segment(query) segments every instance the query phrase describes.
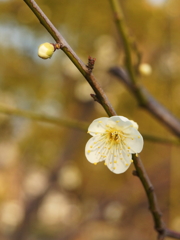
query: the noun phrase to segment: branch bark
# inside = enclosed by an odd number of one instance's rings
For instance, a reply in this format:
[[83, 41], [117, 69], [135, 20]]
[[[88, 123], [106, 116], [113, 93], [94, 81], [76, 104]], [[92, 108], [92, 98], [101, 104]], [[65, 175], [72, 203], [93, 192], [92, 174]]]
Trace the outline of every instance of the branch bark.
[[140, 157], [135, 157], [137, 156], [133, 155], [133, 159], [136, 170], [134, 173], [135, 176], [138, 176], [141, 182], [142, 183], [148, 199], [149, 205], [149, 209], [153, 217], [154, 222], [155, 226], [154, 226], [156, 231], [158, 232], [158, 240], [166, 238], [164, 237], [169, 237], [173, 238], [180, 239], [180, 233], [167, 229], [164, 222], [162, 218], [162, 214], [159, 208], [157, 198], [155, 193], [154, 188], [141, 161]]
[[37, 4], [34, 0], [24, 0], [24, 1], [30, 8], [34, 13], [41, 23], [54, 39], [57, 43], [59, 43], [61, 47], [60, 46], [61, 49], [69, 58], [79, 70], [89, 83], [92, 88], [96, 94], [99, 101], [104, 108], [106, 112], [109, 116], [113, 115], [117, 115], [115, 111], [112, 107], [112, 106], [103, 90], [98, 83], [96, 79], [92, 73], [89, 73], [89, 69], [87, 67], [81, 60], [69, 45], [63, 37], [51, 22]]
[[[128, 74], [123, 68], [117, 67], [112, 67], [109, 71], [112, 75], [116, 76], [118, 80], [122, 82], [133, 94], [138, 102], [140, 107], [141, 107], [150, 113], [164, 125], [175, 135], [179, 137], [180, 137], [180, 121], [174, 116], [163, 106], [159, 103], [141, 86], [137, 84], [132, 83]], [[139, 97], [139, 93], [141, 93], [141, 97]]]

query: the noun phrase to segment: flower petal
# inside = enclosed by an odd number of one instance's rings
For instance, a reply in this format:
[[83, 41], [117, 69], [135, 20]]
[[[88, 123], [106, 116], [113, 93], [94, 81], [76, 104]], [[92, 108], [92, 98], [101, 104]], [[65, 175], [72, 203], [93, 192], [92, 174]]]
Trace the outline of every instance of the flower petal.
[[129, 167], [132, 161], [132, 156], [129, 152], [127, 155], [127, 152], [123, 150], [122, 151], [118, 150], [114, 151], [114, 154], [113, 154], [106, 159], [106, 164], [110, 171], [112, 171], [114, 173], [119, 174], [125, 172]]
[[106, 144], [101, 137], [102, 136], [98, 136], [100, 135], [93, 137], [89, 139], [86, 145], [85, 150], [85, 154], [88, 161], [92, 163], [97, 163], [105, 160], [105, 155], [106, 151], [105, 146]]
[[93, 136], [94, 136], [98, 133], [102, 133], [105, 132], [106, 124], [109, 119], [110, 118], [104, 117], [100, 118], [99, 118], [93, 121], [90, 125], [88, 129], [88, 133]]
[[139, 126], [138, 125], [135, 121], [131, 120], [129, 121], [131, 121], [134, 128], [138, 130]]
[[125, 140], [125, 143], [129, 149], [129, 152], [132, 153], [140, 153], [142, 150], [144, 143], [142, 135], [139, 132], [139, 131], [134, 128], [131, 129], [131, 134], [127, 134], [127, 136]]
[[114, 116], [110, 117], [110, 120], [114, 121], [116, 124], [116, 126], [120, 127], [120, 129], [124, 128], [125, 127], [131, 126], [132, 124], [132, 122], [128, 119], [126, 117], [120, 116]]

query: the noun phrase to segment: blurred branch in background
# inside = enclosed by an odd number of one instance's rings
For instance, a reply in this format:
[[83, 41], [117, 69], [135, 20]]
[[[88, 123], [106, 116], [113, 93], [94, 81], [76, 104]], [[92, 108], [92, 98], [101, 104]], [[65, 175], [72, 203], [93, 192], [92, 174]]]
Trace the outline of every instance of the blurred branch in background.
[[[137, 82], [134, 71], [134, 68], [131, 57], [131, 43], [126, 25], [125, 24], [121, 6], [118, 0], [110, 0], [110, 2], [114, 15], [118, 31], [123, 43], [125, 54], [125, 64], [127, 72], [120, 68], [115, 67], [110, 69], [110, 73], [116, 76], [123, 81], [130, 91], [134, 94], [138, 101], [140, 106], [143, 107], [170, 129], [176, 136], [180, 136], [180, 123], [178, 119], [177, 119], [167, 110], [156, 101], [146, 92], [137, 84]], [[166, 237], [170, 237], [180, 239], [180, 233], [174, 232], [170, 230], [166, 229], [164, 221], [163, 221], [161, 212], [160, 212], [156, 196], [154, 192], [154, 189], [152, 185], [144, 167], [140, 159], [134, 155], [133, 157], [134, 163], [136, 170], [136, 174], [140, 179], [146, 192], [149, 203], [149, 208], [152, 214], [154, 221], [155, 225], [155, 229], [159, 234], [158, 239], [163, 239]]]
[[[146, 110], [155, 117], [163, 124], [169, 129], [170, 129], [172, 133], [176, 136], [180, 137], [180, 123], [178, 119], [169, 111], [163, 106], [154, 99], [143, 87], [138, 84], [135, 84], [131, 82], [129, 77], [126, 71], [123, 69], [119, 67], [112, 67], [109, 72], [113, 75], [117, 77], [120, 81], [124, 83], [127, 88], [131, 91], [136, 98], [138, 102], [140, 107], [144, 108]], [[142, 95], [145, 100], [146, 101], [141, 101], [141, 98], [139, 98], [139, 92], [141, 92], [141, 97]]]
[[0, 105], [0, 113], [2, 113], [17, 116], [22, 117], [33, 120], [44, 122], [61, 126], [73, 128], [84, 131], [87, 131], [88, 126], [87, 123], [86, 123], [82, 121], [74, 120], [59, 118], [42, 114], [40, 114], [25, 110], [11, 108], [7, 106], [3, 105]]
[[125, 54], [125, 64], [127, 72], [122, 69], [123, 68], [114, 67], [110, 69], [110, 73], [119, 78], [134, 95], [138, 101], [139, 105], [148, 111], [155, 117], [159, 120], [167, 127], [177, 136], [180, 137], [180, 121], [174, 116], [163, 106], [159, 103], [152, 97], [150, 96], [148, 92], [141, 87], [137, 82], [137, 80], [134, 72], [134, 68], [131, 57], [131, 42], [126, 25], [125, 24], [121, 7], [118, 1], [119, 0], [110, 0], [111, 5], [113, 10], [116, 24], [119, 35], [122, 40], [124, 48]]
[[[16, 109], [3, 105], [0, 104], [0, 113], [2, 113], [15, 116], [22, 117], [29, 119], [56, 125], [65, 127], [72, 128], [83, 131], [87, 131], [89, 125], [88, 122], [79, 121], [79, 120], [59, 118], [42, 114], [40, 114], [33, 112], [16, 108]], [[163, 144], [168, 144], [179, 145], [180, 143], [180, 141], [175, 139], [168, 139], [150, 135], [148, 134], [142, 134], [144, 139], [147, 141]]]
[[[13, 235], [12, 239], [15, 240], [24, 240], [25, 238], [28, 234], [30, 226], [32, 221], [35, 216], [35, 214], [38, 210], [44, 199], [47, 195], [52, 189], [57, 187], [59, 174], [60, 174], [60, 170], [63, 166], [63, 165], [68, 163], [77, 153], [78, 156], [78, 146], [80, 143], [82, 138], [81, 137], [83, 133], [75, 130], [73, 131], [71, 130], [66, 133], [63, 151], [52, 168], [49, 173], [47, 184], [47, 185], [43, 192], [35, 198], [31, 200], [26, 202], [25, 207], [25, 211], [24, 218], [22, 222], [16, 230]], [[93, 110], [93, 105], [91, 102], [88, 107], [85, 105], [81, 107], [81, 111], [80, 120], [85, 115], [87, 116], [91, 114]], [[62, 191], [61, 187], [59, 191]], [[62, 192], [65, 192], [64, 188]]]

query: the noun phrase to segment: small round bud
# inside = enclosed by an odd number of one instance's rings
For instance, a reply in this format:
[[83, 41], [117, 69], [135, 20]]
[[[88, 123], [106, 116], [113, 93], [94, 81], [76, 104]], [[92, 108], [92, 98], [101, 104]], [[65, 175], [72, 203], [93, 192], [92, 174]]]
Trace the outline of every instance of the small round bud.
[[139, 71], [142, 75], [147, 76], [151, 74], [152, 73], [152, 69], [150, 65], [146, 63], [142, 63], [141, 65], [140, 63], [139, 70]]
[[55, 50], [53, 45], [49, 43], [46, 42], [46, 43], [41, 44], [39, 47], [38, 52], [38, 56], [43, 59], [47, 59], [51, 57], [53, 55], [54, 51]]

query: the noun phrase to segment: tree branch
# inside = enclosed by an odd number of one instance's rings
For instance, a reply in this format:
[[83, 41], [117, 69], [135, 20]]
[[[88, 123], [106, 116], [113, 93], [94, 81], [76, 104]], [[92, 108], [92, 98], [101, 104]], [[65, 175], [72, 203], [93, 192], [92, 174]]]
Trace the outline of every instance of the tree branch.
[[[42, 24], [48, 31], [56, 41], [56, 42], [61, 44], [61, 48], [65, 53], [71, 60], [90, 84], [96, 94], [99, 101], [109, 116], [116, 115], [116, 113], [112, 107], [107, 97], [97, 82], [94, 76], [91, 74], [89, 72], [85, 65], [79, 58], [75, 53], [69, 46], [64, 39], [58, 32], [56, 28], [54, 27], [50, 21], [41, 10], [35, 2], [34, 0], [24, 0], [38, 18]], [[134, 156], [134, 163], [137, 172], [147, 193], [148, 200], [151, 205], [150, 204], [150, 209], [154, 219], [156, 229], [159, 233], [161, 237], [163, 232], [164, 235], [164, 229], [165, 229], [163, 221], [161, 218], [161, 216], [157, 203], [156, 197], [153, 191], [153, 194], [152, 191], [152, 186], [148, 178], [142, 163], [140, 159]]]
[[93, 74], [91, 74], [86, 66], [77, 55], [69, 45], [63, 37], [51, 22], [39, 7], [34, 0], [25, 0], [23, 1], [27, 4], [37, 17], [42, 25], [43, 25], [55, 40], [56, 42], [60, 44], [61, 48], [61, 49], [69, 58], [79, 70], [89, 83], [96, 94], [99, 100], [99, 101], [104, 108], [106, 112], [109, 116], [113, 115], [117, 115], [115, 111], [112, 107], [107, 97], [102, 88], [101, 88]]
[[157, 198], [155, 193], [154, 188], [148, 176], [140, 158], [133, 155], [133, 159], [136, 170], [134, 173], [134, 175], [138, 176], [143, 185], [144, 188], [148, 199], [149, 205], [149, 209], [153, 217], [153, 218], [155, 225], [155, 230], [159, 233], [158, 240], [163, 239], [166, 237], [170, 237], [178, 239], [180, 239], [180, 233], [176, 232], [166, 229], [165, 224], [162, 218], [162, 213], [161, 213], [158, 205]]
[[[109, 72], [113, 75], [117, 77], [118, 80], [124, 83], [127, 88], [131, 91], [137, 100], [140, 106], [146, 110], [150, 113], [155, 117], [170, 130], [175, 135], [179, 137], [180, 137], [180, 121], [174, 116], [163, 106], [154, 99], [143, 87], [136, 84], [131, 83], [130, 79], [127, 72], [123, 69], [119, 67], [112, 67]], [[141, 92], [141, 95], [145, 101], [142, 101], [142, 98], [139, 98], [139, 92]]]
[[131, 50], [129, 42], [130, 42], [128, 31], [128, 30], [125, 24], [124, 20], [123, 13], [119, 4], [118, 0], [110, 0], [110, 2], [114, 15], [115, 22], [120, 36], [124, 47], [125, 55], [125, 65], [130, 75], [130, 78], [133, 84], [134, 83], [136, 82], [134, 70], [132, 62], [131, 54]]
[[114, 14], [115, 21], [120, 38], [121, 37], [124, 47], [126, 59], [125, 64], [127, 71], [127, 72], [120, 68], [115, 67], [110, 69], [110, 73], [114, 75], [123, 81], [123, 82], [128, 88], [135, 96], [140, 106], [146, 109], [147, 110], [154, 116], [170, 129], [176, 136], [180, 137], [180, 121], [176, 118], [165, 108], [157, 102], [154, 98], [150, 96], [150, 94], [137, 84], [137, 80], [135, 75], [134, 72], [134, 68], [131, 57], [131, 44], [132, 42], [129, 36], [128, 31], [128, 30], [125, 23], [121, 6], [118, 0], [109, 0]]

